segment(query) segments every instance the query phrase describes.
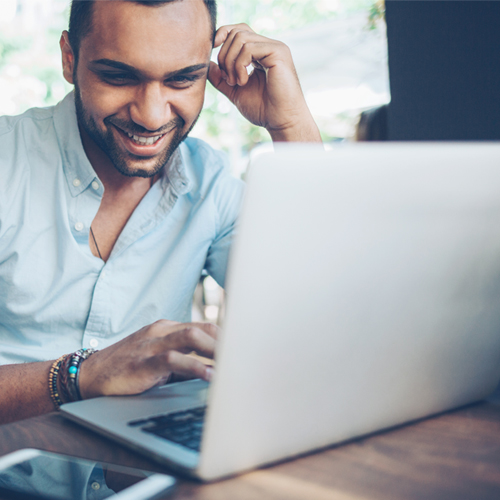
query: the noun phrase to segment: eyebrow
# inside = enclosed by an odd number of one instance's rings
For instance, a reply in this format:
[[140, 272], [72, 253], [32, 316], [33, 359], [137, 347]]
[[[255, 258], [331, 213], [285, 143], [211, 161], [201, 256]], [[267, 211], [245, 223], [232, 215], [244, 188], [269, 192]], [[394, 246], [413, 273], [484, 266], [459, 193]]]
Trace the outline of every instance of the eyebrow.
[[[134, 67], [118, 61], [107, 59], [101, 59], [92, 61], [88, 64], [91, 66], [101, 65], [102, 66], [106, 66], [125, 71], [131, 72], [137, 75], [141, 73]], [[204, 63], [190, 66], [168, 73], [164, 77], [165, 79], [184, 74], [186, 74], [198, 71], [202, 69], [208, 69], [208, 64], [202, 64]]]

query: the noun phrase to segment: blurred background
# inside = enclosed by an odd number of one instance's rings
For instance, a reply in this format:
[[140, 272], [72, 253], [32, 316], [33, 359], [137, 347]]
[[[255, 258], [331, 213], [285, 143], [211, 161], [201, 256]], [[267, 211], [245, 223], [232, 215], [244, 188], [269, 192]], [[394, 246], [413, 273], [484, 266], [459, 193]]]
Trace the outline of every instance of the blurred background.
[[[387, 57], [387, 42], [383, 0], [218, 0], [218, 25], [242, 22], [249, 24], [256, 32], [283, 41], [290, 47], [305, 96], [325, 143], [353, 139], [361, 111], [388, 103], [390, 99]], [[59, 38], [62, 30], [67, 28], [70, 0], [0, 0], [0, 115], [20, 113], [31, 107], [54, 105], [73, 88], [62, 79], [59, 46]], [[271, 141], [267, 131], [254, 126], [245, 121], [230, 102], [208, 84], [204, 108], [198, 122], [191, 135], [204, 139], [211, 145], [228, 153], [233, 174], [239, 177], [244, 176], [251, 150], [257, 145]], [[220, 321], [223, 310], [223, 293], [211, 278], [205, 278], [195, 294], [193, 317], [198, 320]]]

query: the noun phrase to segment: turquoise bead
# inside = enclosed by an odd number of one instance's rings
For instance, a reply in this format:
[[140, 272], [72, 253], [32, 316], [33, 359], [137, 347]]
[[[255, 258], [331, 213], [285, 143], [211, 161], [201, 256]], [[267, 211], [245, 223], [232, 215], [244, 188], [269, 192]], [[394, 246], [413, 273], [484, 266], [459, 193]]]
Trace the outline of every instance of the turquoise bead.
[[77, 367], [75, 366], [71, 366], [68, 371], [71, 374], [75, 374], [77, 371]]

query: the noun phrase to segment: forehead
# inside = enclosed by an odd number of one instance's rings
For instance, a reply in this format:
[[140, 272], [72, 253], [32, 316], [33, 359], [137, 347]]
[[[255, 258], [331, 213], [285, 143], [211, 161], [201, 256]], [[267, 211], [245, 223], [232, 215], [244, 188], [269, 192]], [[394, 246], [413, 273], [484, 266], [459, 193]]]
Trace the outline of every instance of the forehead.
[[154, 7], [127, 1], [95, 1], [92, 19], [92, 32], [81, 41], [80, 58], [94, 60], [104, 58], [116, 60], [146, 71], [168, 71], [200, 63], [207, 63], [212, 47], [210, 16], [203, 0], [181, 0]]

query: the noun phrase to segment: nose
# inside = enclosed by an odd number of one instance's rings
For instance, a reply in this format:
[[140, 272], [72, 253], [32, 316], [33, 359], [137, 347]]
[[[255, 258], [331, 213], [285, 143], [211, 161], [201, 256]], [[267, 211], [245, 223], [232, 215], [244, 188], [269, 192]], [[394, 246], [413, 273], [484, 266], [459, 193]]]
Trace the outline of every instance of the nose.
[[168, 88], [157, 82], [151, 82], [138, 86], [133, 100], [130, 105], [130, 111], [131, 119], [137, 124], [149, 131], [155, 131], [160, 129], [172, 119], [172, 112], [168, 97]]

